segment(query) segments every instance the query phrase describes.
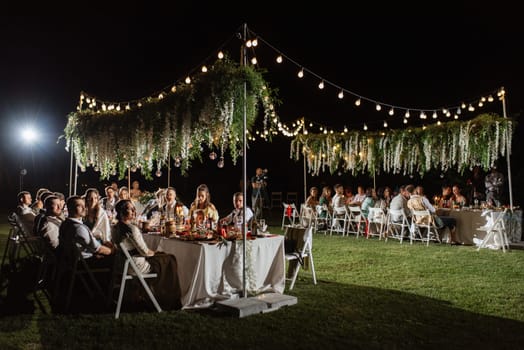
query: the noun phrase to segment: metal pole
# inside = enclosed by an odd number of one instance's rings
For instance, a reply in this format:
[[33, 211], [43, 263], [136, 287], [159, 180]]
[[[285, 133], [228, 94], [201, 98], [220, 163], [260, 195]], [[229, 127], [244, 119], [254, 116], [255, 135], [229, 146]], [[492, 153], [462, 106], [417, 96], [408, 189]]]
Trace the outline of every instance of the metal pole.
[[[303, 158], [304, 156], [303, 163], [303, 169], [304, 187], [304, 204], [306, 203], [308, 194], [307, 189], [307, 178], [306, 159], [306, 154], [304, 150], [303, 151]], [[305, 135], [305, 121], [303, 117], [302, 122], [303, 128], [303, 132]]]
[[167, 158], [168, 166], [168, 172], [167, 187], [170, 187], [170, 158], [171, 160], [170, 155], [168, 155], [168, 160]]
[[[247, 299], [247, 290], [246, 283], [247, 276], [246, 252], [247, 236], [246, 232], [247, 224], [246, 220], [247, 190], [247, 149], [246, 145], [247, 141], [246, 135], [247, 129], [247, 108], [246, 104], [247, 94], [247, 88], [246, 81], [244, 81], [244, 95], [243, 118], [243, 188], [244, 203], [243, 208], [243, 218], [242, 233], [244, 241], [243, 248], [243, 297]], [[244, 23], [243, 28], [243, 40], [241, 48], [241, 63], [243, 67], [247, 66], [247, 55], [245, 43], [247, 39], [247, 23]], [[253, 235], [256, 228], [254, 227], [252, 230]]]
[[[510, 206], [510, 210], [513, 210], [513, 205], [512, 184], [511, 170], [510, 155], [510, 151], [509, 153], [510, 145], [508, 144], [509, 140], [509, 136], [507, 133], [507, 129], [505, 130], [506, 136], [506, 156], [507, 160], [508, 178], [509, 196]], [[503, 86], [502, 88], [503, 92], [501, 96], [503, 111], [503, 118], [507, 118], [506, 108], [505, 97], [505, 92]]]
[[131, 180], [130, 182], [131, 174], [130, 168], [128, 165], [128, 192], [130, 196], [131, 194]]
[[68, 191], [69, 197], [72, 195], [73, 172], [73, 167], [74, 157], [73, 155], [74, 145], [72, 141], [72, 139], [70, 139], [70, 161], [70, 165], [69, 184], [69, 193]]

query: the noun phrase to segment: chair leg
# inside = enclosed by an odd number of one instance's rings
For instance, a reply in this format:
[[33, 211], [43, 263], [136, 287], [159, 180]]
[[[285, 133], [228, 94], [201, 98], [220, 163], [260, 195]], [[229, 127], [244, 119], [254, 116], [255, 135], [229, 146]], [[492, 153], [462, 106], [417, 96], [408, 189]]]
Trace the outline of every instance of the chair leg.
[[310, 254], [308, 257], [311, 266], [310, 267], [312, 271], [312, 275], [313, 281], [316, 286], [317, 283], [316, 274], [314, 266], [313, 256]]

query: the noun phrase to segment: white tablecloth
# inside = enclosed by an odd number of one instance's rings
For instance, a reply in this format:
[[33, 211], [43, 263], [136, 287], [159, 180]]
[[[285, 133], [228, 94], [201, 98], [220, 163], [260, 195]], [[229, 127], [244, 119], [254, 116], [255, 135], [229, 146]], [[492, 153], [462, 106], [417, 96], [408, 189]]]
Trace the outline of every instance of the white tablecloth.
[[[167, 239], [157, 235], [144, 235], [144, 238], [150, 249], [161, 251], [175, 255], [177, 261], [183, 308], [200, 307], [205, 307], [210, 305], [216, 300], [228, 299], [237, 296], [243, 289], [242, 261], [243, 257], [243, 241], [235, 241], [222, 244], [212, 244], [172, 239]], [[285, 286], [285, 264], [283, 236], [274, 236], [247, 241], [246, 252], [246, 286], [249, 293], [256, 294], [263, 292], [270, 292], [283, 293]]]

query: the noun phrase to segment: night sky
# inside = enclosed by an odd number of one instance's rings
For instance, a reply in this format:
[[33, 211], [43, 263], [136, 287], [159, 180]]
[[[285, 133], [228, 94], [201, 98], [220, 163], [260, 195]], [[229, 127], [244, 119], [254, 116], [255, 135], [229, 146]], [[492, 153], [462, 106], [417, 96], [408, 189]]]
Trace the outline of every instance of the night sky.
[[[148, 96], [184, 77], [203, 62], [211, 63], [220, 45], [234, 58], [238, 58], [241, 41], [234, 36], [244, 23], [266, 41], [299, 64], [330, 82], [367, 98], [391, 105], [425, 109], [456, 105], [463, 100], [478, 97], [504, 86], [507, 92], [508, 116], [519, 118], [523, 107], [524, 55], [522, 51], [524, 33], [517, 10], [500, 1], [486, 6], [479, 2], [459, 2], [453, 6], [435, 5], [344, 5], [323, 1], [310, 9], [302, 4], [292, 11], [264, 2], [231, 7], [210, 8], [199, 2], [199, 9], [184, 5], [154, 8], [130, 2], [124, 7], [85, 7], [62, 14], [47, 8], [46, 12], [5, 10], [0, 15], [0, 176], [5, 208], [14, 207], [19, 186], [19, 169], [22, 162], [28, 173], [24, 178], [24, 188], [34, 193], [40, 186], [67, 193], [70, 154], [64, 150], [64, 140], [57, 141], [65, 126], [68, 113], [76, 109], [81, 90], [105, 100], [126, 101]], [[274, 64], [275, 51], [260, 43], [256, 54], [271, 86], [279, 90], [278, 96], [282, 103], [277, 112], [285, 122], [302, 117], [333, 128], [361, 128], [364, 122], [372, 128], [380, 128], [388, 111], [377, 112], [364, 106], [357, 110], [350, 95], [341, 102], [337, 97], [337, 89], [328, 87], [323, 91], [317, 89], [318, 79], [307, 75], [302, 81], [297, 78], [297, 67], [289, 62], [279, 65]], [[251, 145], [248, 154], [248, 176], [252, 175], [256, 166], [269, 168], [270, 189], [302, 191], [302, 164], [289, 159], [289, 138], [277, 137], [272, 143], [258, 142]], [[208, 183], [219, 209], [224, 212], [230, 209], [230, 194], [238, 189], [242, 174], [240, 166], [227, 163], [225, 169], [218, 169], [215, 162], [206, 161], [191, 167], [188, 179], [173, 171], [174, 183], [185, 202], [191, 202], [198, 183]], [[464, 179], [450, 171], [443, 180], [437, 173], [424, 178], [383, 177], [378, 179], [378, 184], [394, 186], [408, 182], [433, 182], [432, 175], [439, 181]], [[308, 185], [341, 182], [356, 187], [357, 183], [371, 185], [369, 177], [356, 178], [327, 174], [322, 177], [308, 177]], [[515, 142], [512, 160], [514, 193], [519, 205], [522, 192], [518, 177], [522, 172], [520, 144]], [[18, 137], [21, 126], [32, 123], [41, 133], [39, 142], [31, 146], [23, 145]], [[79, 193], [89, 186], [104, 187], [92, 169], [79, 175]], [[165, 178], [147, 182], [136, 172], [131, 178], [140, 180], [144, 189], [153, 190], [166, 184]], [[499, 102], [484, 111], [503, 113]], [[389, 127], [402, 127], [401, 118], [397, 117]], [[521, 125], [514, 138], [523, 136]]]

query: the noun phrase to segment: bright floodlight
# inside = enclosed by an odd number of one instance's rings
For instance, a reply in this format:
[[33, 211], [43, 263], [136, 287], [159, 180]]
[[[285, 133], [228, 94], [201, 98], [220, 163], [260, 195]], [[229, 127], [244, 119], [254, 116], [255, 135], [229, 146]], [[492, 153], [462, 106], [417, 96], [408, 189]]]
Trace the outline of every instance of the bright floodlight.
[[38, 136], [35, 130], [31, 127], [26, 127], [26, 128], [22, 130], [21, 134], [23, 141], [27, 143], [31, 143], [35, 141], [36, 140]]

